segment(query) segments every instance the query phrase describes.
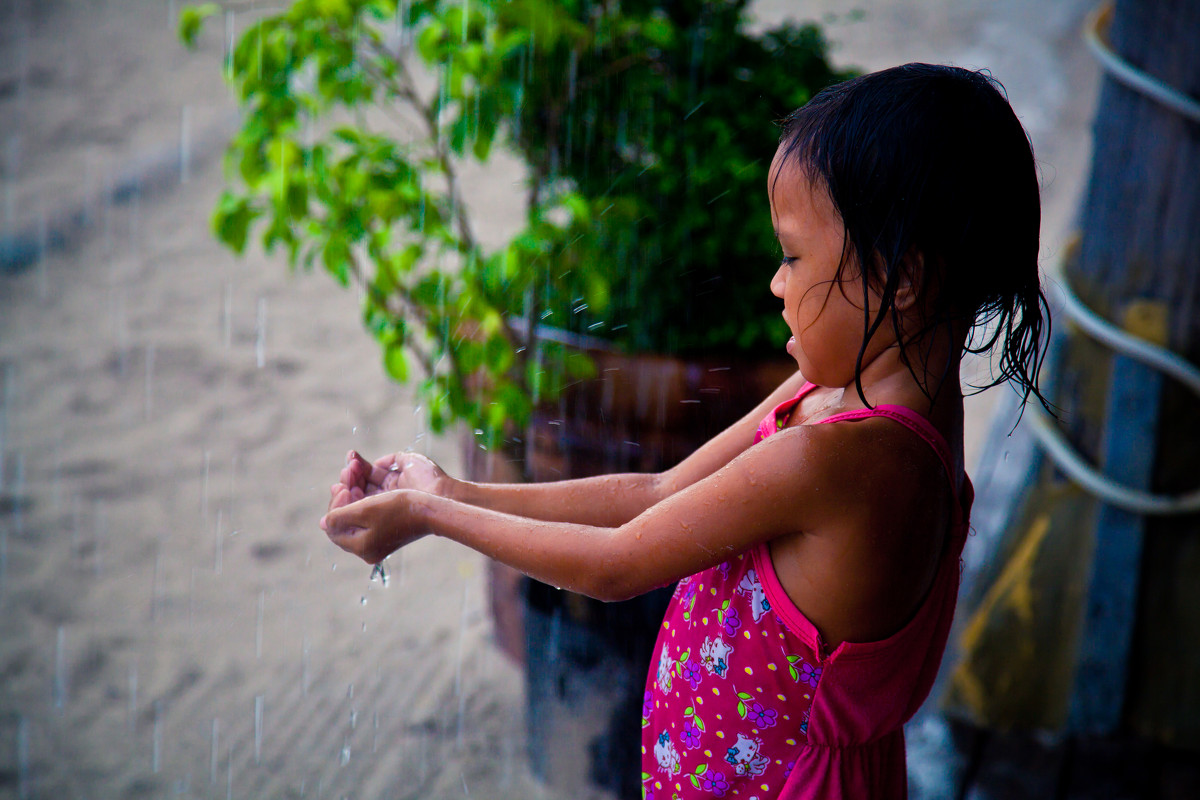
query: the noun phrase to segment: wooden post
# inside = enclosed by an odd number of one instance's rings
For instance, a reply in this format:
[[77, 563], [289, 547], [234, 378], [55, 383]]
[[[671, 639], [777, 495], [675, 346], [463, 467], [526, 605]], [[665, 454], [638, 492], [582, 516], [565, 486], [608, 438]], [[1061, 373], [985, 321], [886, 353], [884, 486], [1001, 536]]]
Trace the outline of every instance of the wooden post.
[[[1131, 644], [1133, 640], [1145, 524], [1145, 517], [1103, 503], [1098, 510], [1083, 624], [1069, 714], [1070, 729], [1099, 735], [1115, 730], [1120, 724], [1127, 684]], [[1149, 490], [1153, 473], [1162, 377], [1157, 371], [1123, 355], [1113, 358], [1107, 404], [1107, 424], [1103, 438], [1103, 460], [1106, 476], [1130, 488]], [[1128, 309], [1125, 329], [1161, 345], [1166, 337], [1166, 310], [1162, 303], [1136, 302]]]
[[[1200, 515], [1142, 518], [1111, 508], [1072, 485], [1054, 468], [1043, 468], [1019, 496], [1009, 493], [1014, 511], [979, 514], [973, 521], [977, 527], [999, 521], [1005, 529], [980, 531], [996, 562], [967, 568], [947, 697], [951, 712], [980, 725], [1107, 733], [1123, 729], [1175, 747], [1200, 748]], [[1106, 76], [1097, 110], [1091, 180], [1082, 204], [1080, 253], [1068, 269], [1069, 282], [1086, 305], [1102, 316], [1200, 364], [1200, 123]], [[1158, 493], [1178, 494], [1200, 486], [1200, 402], [1181, 386], [1077, 334], [1058, 317], [1052, 398], [1064, 409], [1065, 432], [1079, 451], [1117, 480]], [[1105, 39], [1129, 65], [1191, 98], [1200, 98], [1200, 4], [1191, 0], [1117, 0]], [[986, 447], [982, 463], [1000, 459], [1009, 448], [1008, 441]], [[1017, 474], [1036, 465], [1036, 456], [1006, 468]]]

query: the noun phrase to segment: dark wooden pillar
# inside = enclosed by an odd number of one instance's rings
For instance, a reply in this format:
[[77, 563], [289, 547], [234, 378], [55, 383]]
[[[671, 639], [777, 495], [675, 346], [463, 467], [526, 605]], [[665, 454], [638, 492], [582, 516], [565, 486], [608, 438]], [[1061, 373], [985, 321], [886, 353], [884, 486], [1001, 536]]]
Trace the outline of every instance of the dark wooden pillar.
[[[1002, 433], [989, 440], [980, 469], [977, 526], [994, 526], [979, 532], [974, 562], [968, 565], [947, 684], [947, 706], [952, 713], [987, 728], [1040, 728], [1095, 735], [1123, 731], [1172, 746], [1200, 749], [1200, 537], [1200, 516], [1148, 517], [1117, 510], [1071, 483], [1028, 443], [1026, 425], [1007, 438], [1013, 419], [1010, 413], [995, 423]], [[1080, 246], [1066, 273], [1085, 304], [1110, 322], [1200, 363], [1200, 124], [1105, 75], [1096, 117], [1092, 178], [1082, 204]], [[1063, 413], [1063, 428], [1076, 447], [1117, 481], [1163, 494], [1177, 494], [1200, 486], [1200, 402], [1181, 386], [1079, 334], [1062, 315], [1056, 318], [1055, 363], [1044, 378]], [[1118, 0], [1105, 36], [1112, 48], [1128, 64], [1192, 98], [1200, 98], [1200, 4], [1191, 0]], [[1022, 476], [1016, 481], [987, 480], [993, 472]]]
[[[1200, 364], [1200, 122], [1191, 121], [1152, 98], [1106, 77], [1102, 89], [1096, 123], [1092, 179], [1082, 208], [1082, 237], [1079, 258], [1070, 272], [1074, 284], [1088, 304], [1117, 324], [1126, 323], [1131, 308], [1140, 307], [1171, 349]], [[1121, 720], [1134, 731], [1166, 743], [1200, 749], [1200, 535], [1200, 516], [1145, 518], [1139, 564], [1123, 565], [1138, 589]], [[1128, 63], [1192, 98], [1200, 98], [1200, 4], [1190, 0], [1121, 0], [1116, 3], [1108, 39], [1113, 49]], [[1200, 401], [1168, 379], [1158, 393], [1151, 377], [1137, 402], [1157, 404], [1158, 424], [1149, 485], [1156, 492], [1174, 494], [1200, 486]], [[1137, 424], [1138, 412], [1108, 407], [1101, 428], [1085, 420], [1075, 428], [1085, 447], [1093, 446], [1087, 432]]]

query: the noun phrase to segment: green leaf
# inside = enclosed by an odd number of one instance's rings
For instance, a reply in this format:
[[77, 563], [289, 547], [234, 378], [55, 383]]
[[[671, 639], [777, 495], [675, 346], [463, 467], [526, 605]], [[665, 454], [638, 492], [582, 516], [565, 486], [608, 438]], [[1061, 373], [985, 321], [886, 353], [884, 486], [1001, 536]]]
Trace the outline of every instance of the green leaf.
[[217, 238], [239, 255], [244, 252], [247, 239], [249, 224], [262, 212], [252, 206], [249, 198], [235, 195], [231, 192], [225, 190], [220, 196], [212, 218], [212, 226]]
[[501, 333], [488, 338], [485, 345], [485, 362], [489, 371], [496, 374], [501, 374], [510, 369], [514, 361], [514, 352], [508, 340]]
[[408, 378], [408, 362], [402, 339], [388, 344], [385, 349], [384, 361], [387, 373], [398, 383], [406, 383]]
[[575, 192], [571, 192], [564, 196], [563, 201], [564, 205], [570, 213], [574, 223], [582, 225], [587, 225], [591, 219], [591, 211], [587, 199]]
[[327, 271], [336, 278], [341, 285], [348, 286], [350, 275], [350, 249], [346, 240], [342, 235], [335, 233], [330, 236], [321, 252], [324, 265]]
[[587, 379], [594, 378], [597, 374], [595, 364], [590, 357], [581, 352], [571, 351], [566, 354], [564, 363], [566, 374], [572, 379]]
[[707, 773], [708, 767], [706, 763], [702, 763], [695, 768], [694, 773], [697, 776], [701, 776]]
[[189, 48], [195, 48], [196, 40], [205, 20], [221, 11], [220, 5], [210, 2], [193, 7], [186, 7], [181, 9], [177, 32], [182, 43]]

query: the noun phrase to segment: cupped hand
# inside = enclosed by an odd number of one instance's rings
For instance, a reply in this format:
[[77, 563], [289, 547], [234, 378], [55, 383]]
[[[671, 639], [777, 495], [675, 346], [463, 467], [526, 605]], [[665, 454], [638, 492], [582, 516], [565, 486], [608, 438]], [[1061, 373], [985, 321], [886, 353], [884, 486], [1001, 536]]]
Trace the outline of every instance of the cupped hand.
[[[424, 536], [428, 532], [420, 527], [413, 501], [421, 495], [410, 490], [388, 490], [335, 506], [336, 495], [327, 513], [318, 523], [335, 545], [371, 564], [377, 564], [396, 550]], [[352, 493], [347, 489], [346, 497]]]
[[432, 494], [445, 495], [452, 480], [436, 463], [421, 454], [412, 452], [400, 452], [378, 459], [372, 465], [371, 479], [379, 484], [383, 490], [412, 489]]
[[400, 489], [411, 489], [436, 494], [443, 494], [451, 479], [431, 460], [417, 453], [403, 452], [385, 456], [372, 463], [356, 451], [350, 451], [347, 455], [346, 464], [340, 473], [338, 482], [332, 485], [330, 508], [339, 507], [378, 493]]

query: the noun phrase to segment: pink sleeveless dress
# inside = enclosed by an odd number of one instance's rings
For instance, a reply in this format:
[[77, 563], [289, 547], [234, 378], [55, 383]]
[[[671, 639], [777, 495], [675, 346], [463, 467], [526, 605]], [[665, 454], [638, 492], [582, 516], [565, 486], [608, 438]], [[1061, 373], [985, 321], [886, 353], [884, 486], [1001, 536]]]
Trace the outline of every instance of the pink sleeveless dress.
[[[941, 661], [954, 611], [972, 491], [969, 481], [956, 468], [944, 438], [925, 418], [905, 407], [882, 405], [877, 408], [834, 415], [817, 424], [831, 424], [884, 416], [912, 430], [934, 449], [944, 465], [954, 494], [952, 529], [931, 588], [915, 615], [901, 630], [886, 639], [867, 643], [844, 642], [828, 653], [816, 628], [789, 599], [776, 576], [765, 542], [724, 563], [680, 581], [660, 629], [647, 682], [642, 713], [642, 777], [644, 796], [655, 800], [716, 797], [801, 800], [905, 798], [907, 789], [903, 724], [913, 716], [929, 692]], [[806, 384], [794, 398], [780, 405], [759, 427], [756, 442], [777, 432], [779, 423], [814, 385]]]

